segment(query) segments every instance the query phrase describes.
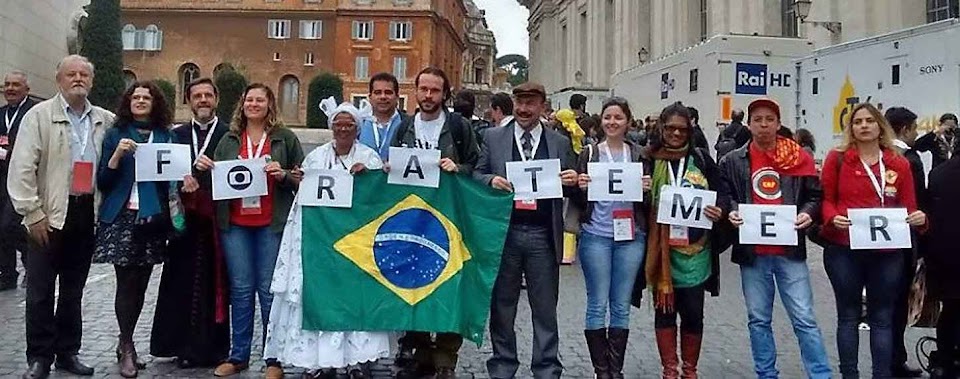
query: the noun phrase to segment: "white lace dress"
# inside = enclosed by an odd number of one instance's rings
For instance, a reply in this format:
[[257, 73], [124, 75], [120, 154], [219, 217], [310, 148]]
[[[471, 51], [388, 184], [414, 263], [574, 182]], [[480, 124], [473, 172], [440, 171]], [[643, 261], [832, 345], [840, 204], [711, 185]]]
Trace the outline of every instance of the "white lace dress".
[[[344, 367], [391, 356], [393, 333], [383, 332], [331, 332], [302, 330], [302, 291], [303, 275], [301, 242], [302, 236], [301, 209], [299, 202], [295, 201], [288, 217], [282, 240], [271, 287], [274, 297], [264, 350], [264, 357], [277, 359], [285, 364], [311, 369]], [[350, 167], [356, 163], [363, 163], [368, 169], [379, 169], [383, 165], [375, 151], [357, 142], [348, 156], [336, 157], [333, 148], [333, 141], [316, 149], [305, 158], [303, 167], [324, 169]]]

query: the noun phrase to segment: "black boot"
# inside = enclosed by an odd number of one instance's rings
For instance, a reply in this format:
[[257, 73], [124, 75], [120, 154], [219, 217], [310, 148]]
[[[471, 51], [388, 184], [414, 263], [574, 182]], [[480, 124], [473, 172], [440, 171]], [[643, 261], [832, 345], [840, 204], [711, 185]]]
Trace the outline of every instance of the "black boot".
[[608, 356], [610, 368], [611, 378], [618, 379], [623, 379], [624, 377], [622, 372], [625, 358], [625, 351], [627, 346], [629, 331], [629, 329], [610, 328], [608, 331]]
[[607, 349], [608, 351], [607, 328], [593, 330], [584, 330], [584, 334], [586, 339], [591, 361], [594, 368], [596, 379], [611, 379]]
[[956, 379], [956, 368], [952, 359], [941, 351], [932, 351], [929, 356], [929, 366], [928, 371], [930, 375], [930, 379]]

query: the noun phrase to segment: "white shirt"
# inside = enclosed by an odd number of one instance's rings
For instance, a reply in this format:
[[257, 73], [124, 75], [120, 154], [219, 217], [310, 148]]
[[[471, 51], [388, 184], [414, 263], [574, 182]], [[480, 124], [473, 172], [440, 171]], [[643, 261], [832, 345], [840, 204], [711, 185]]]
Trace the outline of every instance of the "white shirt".
[[418, 113], [415, 117], [414, 123], [416, 138], [416, 147], [423, 149], [439, 149], [438, 143], [443, 124], [445, 123], [445, 113], [441, 112], [437, 119], [430, 121], [424, 121], [421, 117], [422, 113]]
[[[543, 133], [543, 128], [541, 123], [538, 123], [534, 128], [529, 131], [532, 137], [530, 142], [534, 150], [531, 153], [531, 157], [535, 157], [539, 144], [541, 138]], [[514, 128], [518, 151], [520, 151], [522, 156], [522, 145], [523, 139], [522, 137], [525, 131], [519, 124], [516, 124]]]
[[509, 115], [502, 119], [498, 126], [502, 126], [500, 127], [506, 126], [511, 122], [515, 119], [514, 118], [512, 115]]

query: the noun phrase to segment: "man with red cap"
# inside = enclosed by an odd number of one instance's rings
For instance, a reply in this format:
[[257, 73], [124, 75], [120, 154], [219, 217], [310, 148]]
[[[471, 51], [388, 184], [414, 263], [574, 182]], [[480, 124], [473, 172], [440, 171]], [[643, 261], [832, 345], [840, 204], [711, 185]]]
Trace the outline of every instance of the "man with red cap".
[[813, 299], [806, 257], [804, 230], [811, 226], [820, 213], [822, 192], [813, 157], [791, 139], [777, 135], [781, 127], [779, 106], [773, 99], [760, 98], [748, 105], [748, 128], [752, 137], [751, 142], [727, 154], [720, 162], [722, 175], [727, 182], [726, 193], [717, 197], [731, 200], [729, 220], [734, 227], [740, 227], [745, 222], [737, 209], [740, 204], [783, 205], [795, 205], [797, 210], [795, 226], [800, 244], [796, 246], [772, 246], [743, 244], [736, 241], [733, 246], [732, 261], [741, 266], [742, 288], [747, 310], [751, 345], [756, 373], [759, 378], [777, 378], [776, 351], [771, 325], [775, 294], [778, 290], [799, 342], [802, 360], [809, 378], [830, 378], [831, 371], [822, 338], [813, 310]]

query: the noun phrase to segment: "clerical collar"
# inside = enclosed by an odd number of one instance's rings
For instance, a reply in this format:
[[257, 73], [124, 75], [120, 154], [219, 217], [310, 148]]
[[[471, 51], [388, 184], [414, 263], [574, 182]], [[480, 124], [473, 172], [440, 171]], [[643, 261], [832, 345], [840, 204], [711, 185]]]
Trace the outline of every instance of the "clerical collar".
[[195, 118], [192, 119], [192, 123], [198, 126], [199, 126], [200, 130], [206, 130], [212, 126], [216, 125], [218, 121], [218, 116], [214, 116], [210, 121], [206, 123], [202, 123]]

